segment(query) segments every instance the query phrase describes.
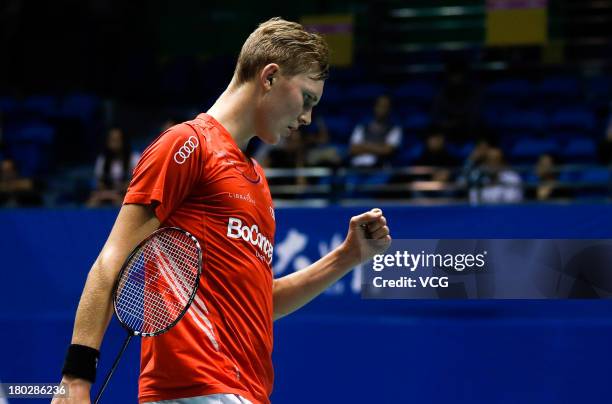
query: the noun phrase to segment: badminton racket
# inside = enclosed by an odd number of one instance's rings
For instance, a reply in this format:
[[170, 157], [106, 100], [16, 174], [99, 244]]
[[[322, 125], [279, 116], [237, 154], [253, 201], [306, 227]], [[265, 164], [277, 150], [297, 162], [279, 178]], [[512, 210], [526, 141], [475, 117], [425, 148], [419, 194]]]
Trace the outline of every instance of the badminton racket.
[[157, 230], [140, 243], [130, 254], [120, 270], [113, 292], [113, 306], [117, 318], [128, 334], [112, 367], [95, 399], [95, 404], [98, 403], [132, 337], [137, 336], [150, 337], [159, 335], [169, 330], [180, 321], [187, 311], [196, 294], [202, 265], [202, 253], [200, 245], [196, 238], [184, 230], [174, 227], [168, 227]]

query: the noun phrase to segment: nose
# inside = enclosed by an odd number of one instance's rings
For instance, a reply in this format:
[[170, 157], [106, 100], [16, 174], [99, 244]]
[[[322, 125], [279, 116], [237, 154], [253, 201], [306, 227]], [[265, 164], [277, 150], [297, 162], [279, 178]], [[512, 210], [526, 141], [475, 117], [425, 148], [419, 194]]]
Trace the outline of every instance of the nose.
[[309, 110], [304, 112], [299, 116], [298, 120], [300, 125], [308, 126], [311, 122], [311, 111], [309, 108]]

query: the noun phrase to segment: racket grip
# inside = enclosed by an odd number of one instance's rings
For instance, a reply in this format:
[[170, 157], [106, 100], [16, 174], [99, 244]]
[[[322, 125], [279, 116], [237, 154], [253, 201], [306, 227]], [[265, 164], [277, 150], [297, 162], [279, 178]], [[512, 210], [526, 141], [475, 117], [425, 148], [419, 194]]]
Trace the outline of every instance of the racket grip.
[[95, 399], [94, 404], [98, 404], [102, 394], [104, 391], [110, 380], [110, 379], [118, 365], [120, 360], [130, 341], [133, 335], [133, 334], [129, 333], [123, 344], [121, 349], [115, 360], [111, 369], [107, 375], [103, 384]]

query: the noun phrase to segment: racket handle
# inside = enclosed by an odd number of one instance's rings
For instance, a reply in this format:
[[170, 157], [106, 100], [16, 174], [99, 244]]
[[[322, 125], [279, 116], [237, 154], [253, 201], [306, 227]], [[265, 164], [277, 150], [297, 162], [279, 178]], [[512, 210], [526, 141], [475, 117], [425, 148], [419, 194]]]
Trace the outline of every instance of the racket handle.
[[133, 334], [129, 333], [123, 344], [123, 345], [111, 369], [107, 375], [103, 384], [95, 399], [94, 404], [98, 404], [102, 394], [109, 382], [111, 377], [118, 365], [120, 360], [130, 341], [133, 335]]

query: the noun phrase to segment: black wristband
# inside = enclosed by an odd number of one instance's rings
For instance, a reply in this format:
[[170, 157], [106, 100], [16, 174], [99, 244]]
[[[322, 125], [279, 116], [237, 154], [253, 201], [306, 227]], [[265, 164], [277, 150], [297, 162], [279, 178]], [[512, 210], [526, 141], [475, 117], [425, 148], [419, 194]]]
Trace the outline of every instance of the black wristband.
[[69, 375], [87, 380], [92, 383], [95, 383], [96, 374], [96, 370], [100, 353], [98, 350], [87, 346], [76, 344], [71, 344], [68, 349], [62, 372], [63, 375]]

